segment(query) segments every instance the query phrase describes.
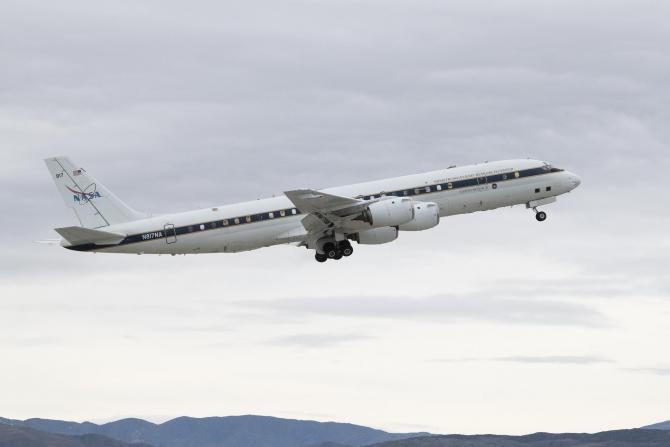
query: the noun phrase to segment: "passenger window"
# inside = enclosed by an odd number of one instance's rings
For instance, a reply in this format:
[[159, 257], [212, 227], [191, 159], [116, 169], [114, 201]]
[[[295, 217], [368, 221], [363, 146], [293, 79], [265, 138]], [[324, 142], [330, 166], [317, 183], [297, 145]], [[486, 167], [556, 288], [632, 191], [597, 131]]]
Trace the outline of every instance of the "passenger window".
[[291, 211], [293, 215], [296, 215], [297, 214], [297, 210], [296, 209], [292, 209]]
[[520, 177], [520, 173], [518, 171], [514, 173], [515, 178], [519, 178]]
[[453, 188], [453, 184], [452, 183], [448, 183], [448, 189], [452, 189]]
[[414, 189], [414, 194], [416, 195], [420, 194], [420, 190], [417, 188], [418, 189]]
[[441, 185], [437, 185], [436, 187], [437, 191], [441, 191], [442, 189]]
[[403, 195], [406, 196], [408, 195], [408, 191], [406, 189], [404, 192], [403, 190]]
[[201, 230], [205, 230], [205, 225], [203, 224], [200, 225], [200, 230], [203, 231]]
[[427, 186], [425, 189], [425, 190], [428, 194], [431, 190], [430, 186]]
[[237, 226], [240, 222], [239, 218], [235, 218], [234, 221], [234, 222]]
[[272, 218], [270, 219], [274, 218], [274, 214], [275, 213], [271, 212], [267, 215], [269, 215], [269, 218]]
[[280, 216], [283, 217], [285, 216], [285, 211], [283, 210], [280, 211]]
[[252, 220], [251, 216], [247, 216], [245, 219], [247, 223], [250, 223]]
[[507, 174], [503, 174], [502, 176], [502, 180], [507, 180]]
[[222, 222], [223, 226], [227, 226], [229, 225], [229, 221], [226, 219], [225, 218]]

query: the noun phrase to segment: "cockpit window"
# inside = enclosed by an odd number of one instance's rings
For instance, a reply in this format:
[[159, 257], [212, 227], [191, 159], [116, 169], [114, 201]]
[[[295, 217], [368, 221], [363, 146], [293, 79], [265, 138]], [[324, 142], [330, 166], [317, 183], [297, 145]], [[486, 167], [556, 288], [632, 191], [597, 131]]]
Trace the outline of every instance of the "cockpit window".
[[561, 172], [565, 170], [561, 169], [560, 169], [553, 166], [549, 164], [545, 164], [543, 167], [543, 168], [545, 171], [554, 173], [555, 172]]

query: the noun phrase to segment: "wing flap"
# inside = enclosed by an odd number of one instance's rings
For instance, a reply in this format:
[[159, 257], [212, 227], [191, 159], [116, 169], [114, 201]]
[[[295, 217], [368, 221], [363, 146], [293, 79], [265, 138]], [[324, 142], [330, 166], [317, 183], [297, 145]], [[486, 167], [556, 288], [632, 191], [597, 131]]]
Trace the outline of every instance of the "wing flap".
[[302, 220], [303, 227], [310, 233], [314, 234], [322, 231], [328, 228], [340, 226], [344, 222], [353, 218], [364, 210], [369, 204], [369, 202], [362, 200], [334, 195], [314, 190], [305, 189], [301, 190], [286, 191], [285, 194], [293, 203], [298, 209], [308, 214]]
[[313, 212], [331, 212], [343, 208], [357, 205], [365, 202], [360, 200], [338, 196], [314, 190], [303, 189], [305, 190], [300, 190], [286, 191], [285, 194], [301, 211], [310, 213]]

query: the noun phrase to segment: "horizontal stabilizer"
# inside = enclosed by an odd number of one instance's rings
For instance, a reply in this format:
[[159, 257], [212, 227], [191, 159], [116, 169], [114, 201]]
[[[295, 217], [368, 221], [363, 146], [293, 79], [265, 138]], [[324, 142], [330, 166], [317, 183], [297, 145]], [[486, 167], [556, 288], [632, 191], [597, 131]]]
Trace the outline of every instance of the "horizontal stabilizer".
[[125, 238], [124, 234], [109, 232], [73, 226], [72, 227], [56, 228], [55, 231], [61, 235], [66, 241], [72, 245], [77, 245], [87, 243], [93, 243], [99, 245], [118, 244]]

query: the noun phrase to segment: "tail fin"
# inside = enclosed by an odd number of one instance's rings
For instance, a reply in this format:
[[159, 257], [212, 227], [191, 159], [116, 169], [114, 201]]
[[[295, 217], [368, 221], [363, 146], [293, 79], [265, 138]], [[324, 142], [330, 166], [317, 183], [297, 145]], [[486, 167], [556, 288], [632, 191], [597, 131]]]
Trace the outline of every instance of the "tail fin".
[[44, 160], [66, 205], [74, 211], [82, 227], [93, 229], [144, 218], [146, 215], [133, 210], [92, 177], [82, 168], [74, 164], [66, 157], [52, 157]]

